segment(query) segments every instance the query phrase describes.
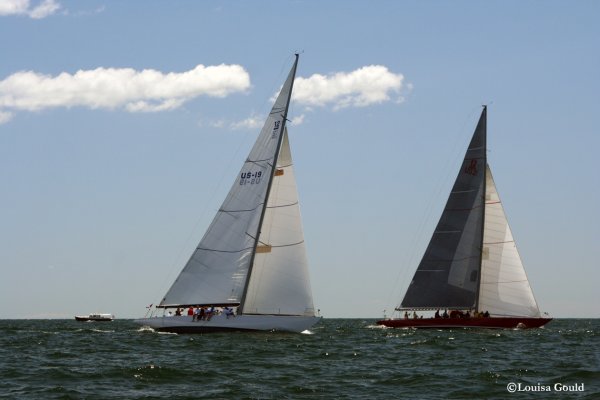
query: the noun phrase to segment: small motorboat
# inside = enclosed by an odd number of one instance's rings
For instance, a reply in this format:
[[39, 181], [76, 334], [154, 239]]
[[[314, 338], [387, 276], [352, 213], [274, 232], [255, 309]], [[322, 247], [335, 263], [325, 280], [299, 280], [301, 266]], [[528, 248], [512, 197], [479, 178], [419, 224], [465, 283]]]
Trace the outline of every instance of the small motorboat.
[[90, 314], [86, 316], [75, 316], [75, 320], [77, 321], [84, 322], [91, 321], [106, 322], [111, 321], [114, 319], [114, 315], [110, 314]]

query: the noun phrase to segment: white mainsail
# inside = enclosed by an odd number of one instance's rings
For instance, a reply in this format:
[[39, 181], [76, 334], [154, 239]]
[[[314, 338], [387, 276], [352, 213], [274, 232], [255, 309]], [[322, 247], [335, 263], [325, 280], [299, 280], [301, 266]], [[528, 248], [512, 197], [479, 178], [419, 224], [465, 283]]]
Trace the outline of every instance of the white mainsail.
[[[298, 58], [295, 62], [279, 94], [256, 142], [222, 205], [201, 241], [185, 266], [161, 302], [161, 307], [191, 305], [240, 305], [240, 312], [297, 315], [314, 315], [296, 188], [285, 124]], [[277, 162], [277, 171], [272, 170]]]
[[480, 289], [478, 310], [488, 310], [492, 315], [540, 317], [540, 313], [515, 243], [489, 167], [486, 166], [486, 185], [485, 216]]

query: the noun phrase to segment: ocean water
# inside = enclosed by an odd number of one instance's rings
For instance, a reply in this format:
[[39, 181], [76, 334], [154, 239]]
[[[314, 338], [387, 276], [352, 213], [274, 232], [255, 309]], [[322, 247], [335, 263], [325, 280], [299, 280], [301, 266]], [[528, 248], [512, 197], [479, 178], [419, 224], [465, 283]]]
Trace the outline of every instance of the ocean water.
[[[374, 320], [352, 319], [324, 319], [307, 334], [231, 332], [196, 335], [164, 334], [141, 328], [128, 319], [104, 323], [83, 323], [72, 320], [0, 320], [0, 398], [15, 399], [361, 399], [444, 399], [579, 398], [600, 399], [600, 319], [557, 319], [540, 330], [408, 330], [375, 327]], [[509, 392], [510, 384], [520, 385], [515, 393]]]

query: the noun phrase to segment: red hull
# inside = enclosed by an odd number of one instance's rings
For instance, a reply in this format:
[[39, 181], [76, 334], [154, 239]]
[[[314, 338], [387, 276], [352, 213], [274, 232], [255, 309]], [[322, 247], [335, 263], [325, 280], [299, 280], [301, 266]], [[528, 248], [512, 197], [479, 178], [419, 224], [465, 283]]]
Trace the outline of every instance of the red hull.
[[377, 321], [377, 324], [395, 328], [434, 328], [438, 329], [459, 328], [494, 328], [498, 329], [507, 328], [509, 329], [518, 328], [526, 329], [531, 328], [539, 328], [551, 321], [552, 318], [507, 317], [506, 317], [486, 317], [482, 318], [472, 318], [468, 319], [462, 318], [440, 318], [418, 319], [389, 319]]

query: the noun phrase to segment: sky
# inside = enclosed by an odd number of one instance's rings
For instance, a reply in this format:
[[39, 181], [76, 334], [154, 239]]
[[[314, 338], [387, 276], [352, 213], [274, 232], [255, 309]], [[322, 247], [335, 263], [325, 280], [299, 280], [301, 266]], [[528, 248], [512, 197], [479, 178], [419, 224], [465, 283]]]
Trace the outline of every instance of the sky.
[[556, 317], [600, 317], [600, 210], [600, 182], [598, 171], [600, 88], [600, 3], [596, 1], [257, 1], [130, 1], [0, 0], [0, 304], [0, 318], [70, 318], [78, 313], [107, 312], [126, 319], [144, 315], [146, 305], [159, 302], [181, 270], [218, 209], [254, 141], [297, 52], [300, 57], [288, 125], [298, 185], [315, 305], [324, 317], [378, 318], [399, 304], [442, 211], [483, 104], [488, 104], [488, 160], [533, 290], [542, 311]]

